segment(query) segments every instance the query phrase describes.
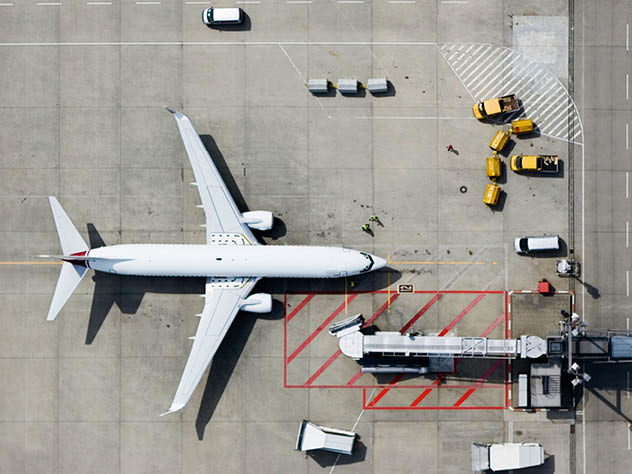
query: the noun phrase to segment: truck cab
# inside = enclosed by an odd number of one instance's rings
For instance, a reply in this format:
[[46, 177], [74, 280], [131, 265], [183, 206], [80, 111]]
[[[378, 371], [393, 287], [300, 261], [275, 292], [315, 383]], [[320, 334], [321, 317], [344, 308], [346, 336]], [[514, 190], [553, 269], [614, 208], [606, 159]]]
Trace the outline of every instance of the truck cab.
[[519, 110], [519, 103], [514, 94], [485, 100], [473, 105], [473, 113], [476, 118], [480, 120], [499, 115]]
[[558, 155], [512, 155], [510, 161], [511, 169], [516, 172], [526, 171], [546, 173], [557, 173], [559, 169]]

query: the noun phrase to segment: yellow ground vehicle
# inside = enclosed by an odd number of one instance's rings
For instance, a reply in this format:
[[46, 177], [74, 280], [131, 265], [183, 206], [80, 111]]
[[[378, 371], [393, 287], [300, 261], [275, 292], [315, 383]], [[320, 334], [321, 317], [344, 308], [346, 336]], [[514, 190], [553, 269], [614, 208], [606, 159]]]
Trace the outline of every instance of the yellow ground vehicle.
[[501, 130], [497, 131], [489, 145], [492, 150], [497, 153], [503, 150], [509, 140], [509, 134]]
[[486, 172], [487, 176], [493, 179], [497, 178], [501, 176], [501, 161], [498, 156], [495, 156], [486, 158]]
[[530, 119], [521, 119], [513, 121], [509, 132], [518, 135], [532, 133], [534, 130], [534, 122]]
[[473, 112], [475, 117], [480, 120], [502, 114], [519, 110], [519, 104], [514, 94], [485, 100], [473, 105]]
[[559, 169], [558, 155], [513, 155], [510, 160], [511, 168], [514, 172], [527, 171], [546, 173], [558, 173]]
[[483, 203], [492, 206], [497, 204], [499, 200], [501, 188], [495, 184], [488, 184], [486, 188], [483, 200]]

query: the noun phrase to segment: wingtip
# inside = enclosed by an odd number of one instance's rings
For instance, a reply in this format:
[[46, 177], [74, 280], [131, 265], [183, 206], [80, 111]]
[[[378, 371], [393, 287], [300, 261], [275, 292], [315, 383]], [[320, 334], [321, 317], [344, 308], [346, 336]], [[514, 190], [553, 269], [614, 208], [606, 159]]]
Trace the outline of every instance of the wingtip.
[[172, 404], [172, 405], [169, 409], [169, 410], [159, 415], [161, 417], [180, 411], [184, 406], [185, 405], [179, 404]]

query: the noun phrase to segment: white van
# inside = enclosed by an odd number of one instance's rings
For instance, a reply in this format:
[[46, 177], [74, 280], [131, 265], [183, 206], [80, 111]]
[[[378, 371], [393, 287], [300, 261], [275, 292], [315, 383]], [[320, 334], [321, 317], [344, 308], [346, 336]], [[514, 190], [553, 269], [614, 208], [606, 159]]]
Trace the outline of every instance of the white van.
[[558, 236], [526, 236], [516, 238], [514, 242], [515, 251], [519, 254], [528, 254], [534, 252], [544, 252], [559, 251], [560, 247], [559, 238]]
[[243, 21], [243, 11], [239, 8], [208, 8], [203, 10], [202, 15], [203, 22], [207, 25], [211, 26], [218, 25], [222, 25], [241, 24]]

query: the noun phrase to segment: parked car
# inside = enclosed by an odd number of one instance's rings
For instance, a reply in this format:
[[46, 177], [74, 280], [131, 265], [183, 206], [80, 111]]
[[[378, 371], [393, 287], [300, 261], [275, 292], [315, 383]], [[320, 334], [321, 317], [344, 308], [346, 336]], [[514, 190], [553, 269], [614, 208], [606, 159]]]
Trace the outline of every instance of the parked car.
[[208, 8], [203, 10], [202, 15], [203, 22], [208, 26], [225, 25], [232, 25], [241, 24], [243, 21], [243, 11], [239, 8]]
[[559, 236], [525, 236], [523, 237], [517, 237], [514, 242], [515, 251], [519, 254], [529, 254], [535, 252], [543, 252], [558, 251], [560, 248]]

